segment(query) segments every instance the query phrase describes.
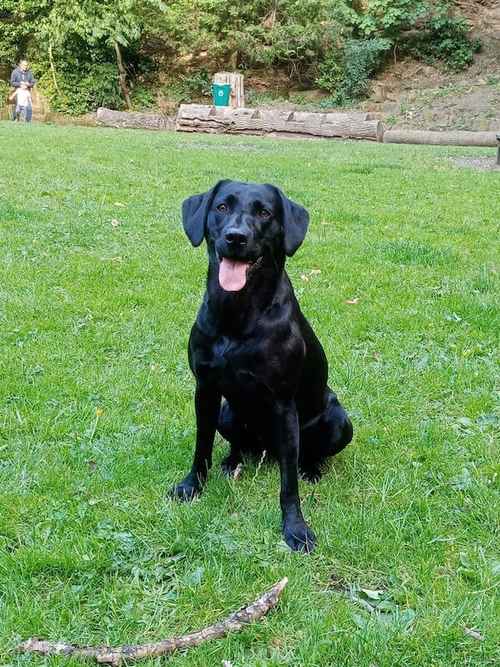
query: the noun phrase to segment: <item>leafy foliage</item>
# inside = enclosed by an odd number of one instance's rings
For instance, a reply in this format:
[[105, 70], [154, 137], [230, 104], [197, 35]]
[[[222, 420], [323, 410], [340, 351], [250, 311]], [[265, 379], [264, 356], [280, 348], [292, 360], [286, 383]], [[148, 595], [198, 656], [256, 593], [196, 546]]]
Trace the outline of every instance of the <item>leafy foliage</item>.
[[73, 70], [65, 64], [59, 71], [58, 86], [57, 90], [49, 72], [44, 73], [39, 82], [45, 93], [51, 101], [52, 108], [57, 111], [74, 115], [83, 114], [90, 109], [95, 109], [101, 106], [109, 106], [120, 110], [123, 106], [123, 99], [121, 95], [116, 68], [112, 63], [94, 63], [87, 67], [83, 67], [78, 71]]
[[9, 85], [6, 81], [0, 80], [0, 109], [2, 108], [7, 101], [9, 90], [10, 89]]
[[73, 113], [94, 109], [100, 104], [120, 109], [126, 102], [142, 108], [153, 103], [154, 95], [145, 90], [166, 84], [176, 100], [188, 100], [207, 94], [212, 72], [221, 69], [281, 71], [289, 80], [306, 86], [314, 82], [332, 94], [339, 103], [363, 97], [369, 91], [368, 79], [383, 63], [388, 50], [436, 62], [442, 61], [455, 70], [469, 65], [478, 45], [469, 39], [465, 20], [451, 13], [449, 0], [307, 0], [253, 0], [232, 4], [224, 0], [42, 0], [3, 0], [0, 12], [0, 65], [12, 65], [20, 56], [28, 55], [53, 108]]
[[453, 70], [461, 70], [471, 64], [474, 52], [480, 49], [480, 41], [469, 39], [467, 22], [463, 17], [453, 14], [450, 0], [368, 0], [365, 11], [358, 17], [357, 28], [359, 34], [368, 37], [378, 35], [389, 39], [393, 46], [418, 58], [433, 62], [442, 61]]
[[415, 25], [418, 20], [426, 16], [431, 4], [431, 0], [368, 0], [365, 9], [359, 13], [356, 24], [360, 34], [366, 37], [383, 36], [389, 39], [394, 43], [404, 39], [403, 33]]
[[391, 48], [391, 41], [385, 38], [371, 38], [373, 39], [359, 40], [351, 39], [346, 42], [344, 57], [343, 74], [333, 101], [340, 105], [346, 105], [369, 94], [370, 78], [380, 66], [386, 53]]
[[461, 17], [454, 17], [442, 11], [430, 19], [427, 30], [419, 33], [410, 49], [413, 55], [423, 58], [431, 62], [442, 61], [451, 69], [457, 71], [462, 70], [472, 63], [474, 52], [480, 50], [481, 44], [478, 39], [469, 40], [467, 22]]

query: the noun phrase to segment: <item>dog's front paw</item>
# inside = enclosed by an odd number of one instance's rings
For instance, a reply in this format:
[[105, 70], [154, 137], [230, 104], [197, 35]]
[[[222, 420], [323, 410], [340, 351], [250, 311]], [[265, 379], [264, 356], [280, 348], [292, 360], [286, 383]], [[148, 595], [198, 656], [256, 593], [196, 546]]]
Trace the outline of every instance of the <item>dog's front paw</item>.
[[285, 541], [290, 548], [294, 551], [301, 551], [306, 553], [310, 553], [314, 550], [316, 543], [316, 537], [304, 520], [294, 519], [296, 520], [285, 521], [283, 528], [283, 533]]
[[186, 478], [179, 483], [173, 486], [169, 494], [171, 498], [183, 501], [191, 501], [201, 493], [202, 487], [198, 479], [189, 474]]

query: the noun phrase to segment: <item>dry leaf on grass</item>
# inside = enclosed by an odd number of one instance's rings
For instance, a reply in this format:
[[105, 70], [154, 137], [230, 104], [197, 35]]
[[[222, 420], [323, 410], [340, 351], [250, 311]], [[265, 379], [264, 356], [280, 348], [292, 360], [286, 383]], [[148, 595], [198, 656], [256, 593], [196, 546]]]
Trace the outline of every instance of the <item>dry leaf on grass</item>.
[[316, 275], [320, 275], [322, 270], [318, 269], [312, 269], [306, 274], [301, 274], [301, 279], [306, 282], [309, 282], [310, 278]]
[[471, 628], [465, 627], [464, 628], [464, 634], [473, 638], [479, 641], [484, 641], [484, 636], [477, 630]]

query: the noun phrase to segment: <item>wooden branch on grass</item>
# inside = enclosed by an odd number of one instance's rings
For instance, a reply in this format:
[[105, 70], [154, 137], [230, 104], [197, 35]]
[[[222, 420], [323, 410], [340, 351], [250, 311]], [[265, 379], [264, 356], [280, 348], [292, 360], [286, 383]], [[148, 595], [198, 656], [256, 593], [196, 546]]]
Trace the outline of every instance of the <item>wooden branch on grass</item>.
[[178, 650], [196, 646], [206, 641], [223, 637], [229, 633], [240, 631], [246, 624], [259, 620], [272, 608], [276, 605], [279, 597], [289, 580], [285, 577], [251, 603], [235, 612], [225, 619], [203, 629], [189, 634], [175, 637], [152, 643], [139, 645], [126, 645], [115, 647], [103, 646], [97, 647], [72, 645], [62, 642], [55, 642], [31, 638], [19, 645], [18, 650], [25, 653], [32, 652], [44, 655], [59, 655], [86, 658], [94, 658], [100, 663], [106, 663], [116, 666], [120, 665], [125, 661], [129, 661], [166, 655]]

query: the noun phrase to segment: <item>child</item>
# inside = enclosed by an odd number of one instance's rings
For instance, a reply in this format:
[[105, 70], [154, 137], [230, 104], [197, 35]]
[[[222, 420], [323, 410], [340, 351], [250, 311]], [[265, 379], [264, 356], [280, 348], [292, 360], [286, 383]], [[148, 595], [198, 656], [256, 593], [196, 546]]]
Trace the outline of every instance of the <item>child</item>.
[[31, 122], [32, 114], [32, 99], [29, 84], [23, 81], [20, 85], [9, 98], [11, 101], [15, 101], [15, 106], [14, 119], [18, 121], [23, 119], [27, 122]]

